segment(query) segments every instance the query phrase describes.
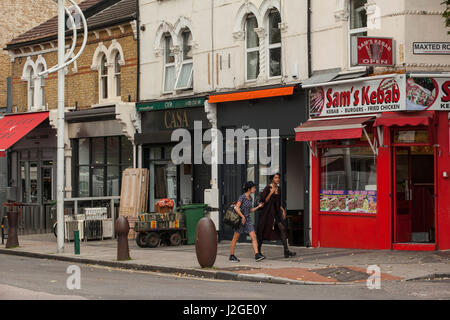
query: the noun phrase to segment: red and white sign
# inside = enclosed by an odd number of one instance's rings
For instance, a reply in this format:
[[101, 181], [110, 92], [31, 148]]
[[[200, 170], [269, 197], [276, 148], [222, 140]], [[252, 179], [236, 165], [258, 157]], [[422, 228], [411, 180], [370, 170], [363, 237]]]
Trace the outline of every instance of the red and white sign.
[[357, 37], [357, 65], [376, 66], [390, 66], [394, 64], [393, 54], [394, 55], [393, 40], [394, 39], [390, 38], [362, 37]]
[[309, 105], [310, 109], [310, 117], [336, 116], [357, 114], [374, 113], [390, 111], [402, 111], [406, 110], [406, 104], [405, 75], [399, 74], [392, 78], [378, 79], [372, 80], [368, 77], [362, 81], [353, 83], [333, 85], [332, 84], [322, 87], [311, 88]]
[[406, 110], [415, 110], [419, 111], [426, 110], [433, 110], [450, 111], [450, 78], [414, 78], [408, 77], [406, 81], [406, 95], [407, 101]]

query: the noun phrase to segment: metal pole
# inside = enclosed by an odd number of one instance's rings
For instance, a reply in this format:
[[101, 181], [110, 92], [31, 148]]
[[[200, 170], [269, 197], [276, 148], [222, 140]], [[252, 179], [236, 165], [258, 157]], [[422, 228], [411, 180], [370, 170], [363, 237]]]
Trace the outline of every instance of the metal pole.
[[[58, 90], [57, 94], [58, 98], [58, 112], [57, 135], [57, 253], [64, 253], [64, 123], [64, 93], [65, 79], [64, 68], [61, 68], [58, 72]], [[65, 13], [64, 0], [58, 0], [58, 65], [61, 66], [65, 63]]]

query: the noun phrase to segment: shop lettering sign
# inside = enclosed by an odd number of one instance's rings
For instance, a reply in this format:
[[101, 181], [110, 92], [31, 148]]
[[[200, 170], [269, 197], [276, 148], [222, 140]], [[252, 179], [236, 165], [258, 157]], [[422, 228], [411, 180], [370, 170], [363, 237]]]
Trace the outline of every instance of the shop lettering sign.
[[407, 110], [415, 110], [419, 111], [428, 110], [433, 110], [450, 111], [450, 78], [415, 78], [407, 77], [406, 84], [406, 106]]
[[365, 213], [375, 214], [377, 209], [377, 191], [364, 191], [342, 190], [320, 190], [320, 211], [331, 212], [342, 212]]
[[420, 55], [449, 55], [450, 53], [450, 42], [414, 42], [413, 45], [413, 54]]
[[186, 110], [176, 110], [178, 111], [173, 110], [172, 110], [165, 111], [164, 118], [164, 124], [166, 129], [188, 128], [189, 127], [189, 123], [187, 114]]
[[138, 103], [136, 107], [138, 112], [148, 111], [163, 110], [181, 108], [200, 107], [204, 106], [205, 98], [203, 97], [199, 97], [195, 98], [181, 99], [176, 100], [164, 101], [160, 101], [148, 102]]
[[357, 65], [376, 66], [389, 66], [393, 65], [393, 39], [391, 38], [360, 37], [357, 37]]
[[392, 78], [369, 80], [353, 83], [313, 88], [310, 93], [310, 117], [331, 116], [356, 114], [373, 113], [391, 111], [398, 111], [405, 110], [405, 75], [398, 75]]

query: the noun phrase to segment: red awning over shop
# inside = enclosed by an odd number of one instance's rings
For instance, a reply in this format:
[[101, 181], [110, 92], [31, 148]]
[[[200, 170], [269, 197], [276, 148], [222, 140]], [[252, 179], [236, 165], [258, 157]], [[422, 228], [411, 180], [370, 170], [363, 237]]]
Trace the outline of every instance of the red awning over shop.
[[424, 111], [420, 112], [390, 112], [382, 113], [382, 115], [375, 120], [374, 126], [384, 126], [388, 127], [393, 126], [397, 126], [401, 127], [408, 126], [429, 126], [433, 121], [434, 115], [434, 111]]
[[5, 156], [5, 151], [8, 149], [32, 130], [49, 117], [49, 112], [40, 112], [38, 113], [17, 114], [11, 115], [7, 115], [0, 119], [0, 156], [3, 157]]
[[365, 122], [373, 119], [375, 117], [371, 116], [369, 117], [347, 118], [341, 119], [309, 120], [295, 129], [296, 135], [296, 141], [307, 141], [330, 140], [348, 139], [361, 138]]

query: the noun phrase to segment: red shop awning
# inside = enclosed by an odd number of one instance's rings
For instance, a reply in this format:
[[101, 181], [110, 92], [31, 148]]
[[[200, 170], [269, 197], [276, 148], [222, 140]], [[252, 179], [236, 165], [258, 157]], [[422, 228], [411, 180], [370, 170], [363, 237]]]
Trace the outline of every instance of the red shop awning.
[[296, 141], [307, 141], [330, 140], [350, 139], [361, 138], [365, 125], [364, 123], [375, 118], [371, 116], [369, 117], [347, 118], [341, 119], [309, 120], [295, 129], [296, 135]]
[[31, 113], [21, 114], [7, 115], [0, 119], [0, 157], [5, 157], [5, 151], [8, 149], [32, 130], [49, 117], [49, 112], [40, 112], [38, 113]]
[[401, 127], [408, 126], [429, 126], [433, 121], [434, 115], [434, 111], [423, 111], [419, 112], [390, 112], [382, 113], [382, 115], [375, 120], [374, 126], [384, 126], [388, 127], [393, 126], [397, 126]]

